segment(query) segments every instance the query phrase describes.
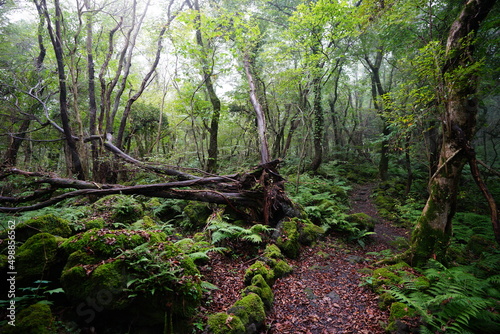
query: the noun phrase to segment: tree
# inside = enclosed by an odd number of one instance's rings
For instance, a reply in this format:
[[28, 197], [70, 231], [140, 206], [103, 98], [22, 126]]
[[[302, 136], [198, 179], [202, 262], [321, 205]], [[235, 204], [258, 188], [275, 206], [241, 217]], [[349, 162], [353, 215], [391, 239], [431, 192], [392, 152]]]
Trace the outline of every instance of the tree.
[[[471, 142], [474, 135], [478, 110], [478, 101], [475, 95], [477, 90], [479, 69], [480, 64], [473, 58], [474, 52], [474, 39], [481, 24], [495, 4], [495, 0], [468, 0], [464, 5], [462, 11], [450, 27], [445, 51], [446, 61], [442, 69], [443, 85], [442, 90], [445, 94], [443, 120], [443, 142], [441, 147], [438, 168], [429, 181], [429, 197], [412, 235], [410, 255], [413, 264], [420, 265], [430, 258], [435, 258], [443, 262], [452, 232], [452, 221], [456, 208], [459, 179], [464, 166], [468, 161], [474, 171], [475, 155]], [[489, 200], [494, 230], [497, 241], [500, 242], [500, 230], [498, 224], [498, 212], [494, 203]], [[476, 180], [480, 183], [476, 174]]]

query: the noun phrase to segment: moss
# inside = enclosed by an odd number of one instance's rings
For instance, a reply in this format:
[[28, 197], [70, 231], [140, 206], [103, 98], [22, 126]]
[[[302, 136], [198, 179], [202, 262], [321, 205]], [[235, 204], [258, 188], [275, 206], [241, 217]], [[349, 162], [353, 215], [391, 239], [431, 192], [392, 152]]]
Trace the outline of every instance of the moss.
[[374, 270], [372, 276], [372, 283], [370, 284], [374, 291], [380, 291], [383, 289], [383, 285], [397, 285], [403, 281], [403, 277], [407, 277], [408, 273], [403, 269], [410, 268], [405, 262], [401, 262], [394, 265], [389, 266], [380, 268]]
[[[16, 266], [19, 274], [18, 277], [21, 280], [33, 280], [40, 279], [45, 273], [45, 278], [49, 279], [46, 274], [50, 275], [55, 274], [50, 272], [53, 268], [57, 261], [57, 253], [58, 245], [56, 237], [48, 233], [40, 233], [31, 237], [23, 244], [19, 248], [16, 253]], [[51, 280], [54, 277], [50, 277]]]
[[279, 247], [274, 244], [268, 244], [265, 249], [263, 253], [263, 256], [270, 259], [283, 259], [284, 257], [279, 248]]
[[392, 320], [400, 319], [406, 317], [413, 317], [415, 314], [415, 310], [403, 303], [399, 302], [393, 302], [390, 308], [390, 315], [389, 319]]
[[63, 271], [69, 270], [71, 268], [78, 265], [82, 265], [95, 264], [98, 262], [98, 259], [82, 250], [77, 250], [69, 255], [68, 259], [64, 268]]
[[379, 300], [378, 305], [381, 310], [387, 310], [392, 304], [392, 303], [396, 302], [396, 299], [390, 294], [386, 292], [379, 296]]
[[299, 226], [299, 242], [304, 245], [310, 245], [314, 243], [317, 239], [325, 233], [324, 231], [321, 227], [314, 224], [309, 221], [306, 221], [301, 224], [297, 225]]
[[228, 314], [233, 314], [240, 318], [245, 328], [254, 327], [258, 330], [263, 326], [266, 316], [263, 302], [257, 294], [251, 293], [234, 303], [227, 311]]
[[263, 262], [261, 261], [257, 261], [246, 270], [244, 279], [245, 285], [250, 285], [252, 280], [254, 276], [259, 275], [260, 275], [265, 279], [267, 283], [271, 286], [274, 284], [275, 274], [273, 270], [267, 265]]
[[144, 216], [143, 218], [139, 220], [132, 224], [132, 228], [137, 230], [146, 229], [151, 229], [156, 227], [157, 226], [153, 219], [152, 218], [148, 216]]
[[57, 332], [54, 327], [54, 319], [50, 307], [45, 304], [34, 304], [19, 312], [15, 321], [15, 326], [5, 325], [0, 332], [7, 334], [25, 334], [29, 333], [38, 334], [52, 334]]
[[97, 219], [90, 220], [84, 223], [85, 229], [85, 230], [96, 229], [100, 229], [104, 228], [105, 224], [105, 220], [102, 218], [95, 218]]
[[410, 247], [412, 265], [418, 267], [424, 266], [430, 258], [434, 258], [439, 261], [445, 263], [447, 249], [449, 244], [450, 236], [449, 232], [445, 232], [431, 227], [429, 221], [436, 218], [435, 216], [438, 209], [434, 203], [429, 206], [426, 215], [422, 215], [418, 220], [417, 225], [413, 232], [411, 240], [411, 249]]
[[142, 217], [144, 213], [144, 209], [142, 204], [131, 196], [121, 195], [109, 195], [97, 201], [93, 205], [94, 209], [98, 211], [105, 212], [111, 212], [111, 218], [116, 222], [127, 224], [132, 223], [136, 221]]
[[196, 202], [193, 201], [184, 207], [183, 214], [186, 218], [186, 223], [183, 225], [190, 230], [195, 230], [204, 226], [208, 218], [212, 212], [206, 203]]
[[347, 221], [359, 228], [361, 230], [374, 231], [375, 223], [376, 225], [376, 220], [368, 215], [364, 213], [356, 213], [350, 215], [346, 217], [346, 221]]
[[209, 333], [216, 334], [245, 334], [245, 327], [239, 317], [233, 315], [229, 315], [226, 313], [216, 313], [208, 317], [207, 322], [209, 329]]
[[45, 233], [49, 233], [56, 236], [69, 237], [72, 233], [69, 223], [69, 221], [58, 217], [53, 214], [45, 215], [33, 218], [21, 223], [16, 226], [16, 241], [25, 241], [32, 236], [40, 232]]
[[114, 261], [92, 266], [82, 266], [80, 265], [74, 266], [64, 271], [61, 277], [61, 284], [68, 299], [74, 303], [90, 302], [97, 303], [99, 309], [114, 310], [124, 309], [130, 302], [126, 297], [125, 288], [127, 278], [124, 269], [125, 268], [123, 260], [114, 260]]
[[167, 236], [162, 232], [133, 231], [125, 229], [121, 230], [97, 229], [93, 229], [88, 231], [80, 233], [70, 238], [61, 244], [61, 248], [68, 254], [84, 249], [88, 252], [93, 254], [98, 257], [106, 258], [113, 257], [119, 254], [124, 250], [128, 249], [132, 249], [148, 241], [155, 242], [165, 240]]
[[294, 259], [298, 257], [300, 249], [299, 238], [299, 234], [297, 226], [297, 222], [294, 220], [283, 221], [280, 231], [280, 235], [276, 241], [277, 246], [281, 249], [284, 254], [290, 258]]
[[271, 289], [261, 274], [254, 276], [251, 282], [251, 285], [246, 288], [242, 291], [242, 295], [245, 296], [251, 293], [257, 294], [262, 300], [266, 309], [271, 309], [274, 299], [274, 295]]
[[293, 271], [293, 268], [287, 263], [283, 260], [277, 260], [272, 267], [273, 270], [275, 275], [275, 278], [280, 278], [285, 276], [289, 274]]

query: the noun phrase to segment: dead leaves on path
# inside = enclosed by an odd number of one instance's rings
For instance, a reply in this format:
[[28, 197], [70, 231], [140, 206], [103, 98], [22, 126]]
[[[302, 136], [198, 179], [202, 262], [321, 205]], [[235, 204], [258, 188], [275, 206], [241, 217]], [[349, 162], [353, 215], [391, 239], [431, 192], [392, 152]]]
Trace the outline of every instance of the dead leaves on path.
[[[378, 299], [377, 295], [365, 288], [359, 286], [361, 275], [357, 270], [364, 267], [368, 264], [347, 262], [345, 250], [339, 250], [335, 247], [327, 247], [327, 241], [321, 249], [305, 249], [300, 259], [291, 263], [295, 269], [292, 275], [277, 281], [274, 286], [275, 300], [273, 311], [267, 318], [269, 329], [266, 333], [302, 333], [306, 334], [347, 333], [385, 333], [381, 324], [387, 323], [388, 313], [380, 310], [377, 305]], [[352, 250], [348, 250], [352, 256]]]

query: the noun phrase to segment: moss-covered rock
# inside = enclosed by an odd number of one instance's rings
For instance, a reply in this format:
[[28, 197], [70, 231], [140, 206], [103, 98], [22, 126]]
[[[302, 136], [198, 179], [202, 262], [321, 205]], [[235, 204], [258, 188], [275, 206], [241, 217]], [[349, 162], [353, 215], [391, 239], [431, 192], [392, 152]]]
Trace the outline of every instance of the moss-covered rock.
[[125, 273], [125, 265], [123, 260], [112, 260], [103, 264], [89, 265], [76, 265], [63, 271], [60, 282], [68, 299], [75, 304], [93, 302], [102, 310], [120, 310], [127, 306], [130, 302], [125, 291], [127, 281], [127, 277]]
[[43, 277], [48, 280], [52, 280], [56, 279], [60, 272], [55, 268], [57, 263], [60, 262], [57, 256], [58, 243], [56, 237], [48, 233], [39, 233], [29, 238], [24, 244], [19, 247], [16, 253], [16, 267], [18, 274], [17, 278], [22, 281], [33, 281]]
[[298, 257], [300, 249], [299, 238], [299, 233], [296, 220], [289, 220], [278, 224], [278, 229], [279, 235], [276, 241], [276, 244], [287, 257], [294, 259]]
[[233, 314], [241, 319], [241, 321], [245, 327], [247, 333], [256, 333], [263, 327], [266, 316], [263, 302], [257, 294], [251, 293], [234, 303], [232, 307], [227, 310], [227, 313], [231, 315]]
[[125, 224], [129, 224], [134, 222], [138, 220], [143, 216], [144, 212], [144, 208], [142, 204], [135, 198], [131, 196], [123, 195], [110, 195], [100, 199], [93, 204], [93, 208], [98, 211], [103, 212], [111, 212], [111, 218], [116, 222]]
[[288, 263], [283, 260], [279, 260], [274, 262], [271, 266], [274, 272], [275, 276], [275, 278], [280, 278], [285, 276], [289, 274], [293, 271], [293, 269]]
[[[39, 233], [49, 233], [55, 236], [68, 237], [72, 234], [72, 232], [68, 221], [64, 219], [58, 217], [52, 214], [45, 215], [29, 219], [16, 225], [15, 232], [16, 230], [16, 241], [25, 241], [32, 236]], [[4, 239], [7, 235], [0, 235], [0, 239]]]
[[100, 229], [94, 229], [80, 233], [68, 239], [60, 246], [68, 255], [78, 250], [84, 250], [98, 257], [105, 259], [116, 256], [126, 249], [132, 249], [146, 242], [164, 241], [166, 237], [165, 233], [161, 232], [155, 232], [139, 230], [138, 231], [123, 229], [118, 230]]
[[214, 334], [245, 334], [246, 330], [240, 318], [235, 315], [230, 315], [226, 313], [215, 313], [217, 314], [210, 315], [207, 320], [208, 327], [209, 333]]
[[378, 305], [381, 310], [385, 310], [389, 309], [392, 304], [392, 303], [396, 302], [396, 300], [390, 293], [384, 292], [386, 293], [382, 293], [379, 297], [379, 300]]
[[208, 218], [212, 212], [206, 203], [192, 201], [187, 205], [183, 208], [183, 213], [186, 221], [182, 226], [190, 230], [195, 230], [204, 227]]
[[408, 278], [410, 274], [403, 269], [410, 268], [405, 262], [401, 262], [393, 265], [380, 268], [374, 270], [372, 276], [372, 281], [370, 285], [375, 292], [381, 292], [384, 285], [396, 285], [401, 283], [404, 278]]
[[400, 319], [406, 317], [411, 317], [415, 315], [415, 310], [407, 305], [403, 303], [399, 302], [393, 302], [390, 308], [390, 315], [389, 319], [392, 320]]
[[263, 257], [267, 257], [266, 258], [278, 260], [279, 259], [283, 259], [284, 257], [279, 248], [279, 247], [274, 244], [267, 244], [267, 245], [263, 253]]
[[275, 275], [274, 271], [268, 266], [268, 265], [261, 261], [257, 261], [247, 269], [245, 273], [244, 281], [247, 286], [251, 284], [253, 278], [258, 275], [261, 275], [270, 286], [274, 285]]
[[374, 231], [376, 220], [368, 215], [364, 213], [357, 213], [346, 216], [346, 221], [354, 225], [360, 229], [360, 230], [373, 231]]
[[16, 317], [15, 326], [12, 326], [8, 324], [2, 327], [0, 332], [7, 334], [50, 334], [57, 333], [54, 320], [50, 307], [48, 305], [39, 303], [30, 306], [20, 312]]
[[309, 221], [306, 221], [301, 224], [298, 224], [299, 230], [299, 242], [302, 244], [307, 246], [312, 244], [320, 237], [325, 233], [323, 229], [323, 228], [314, 224]]
[[157, 226], [154, 220], [149, 216], [145, 216], [140, 219], [131, 225], [132, 229], [138, 230], [147, 229], [152, 229], [156, 227], [158, 227]]
[[104, 228], [105, 224], [105, 220], [102, 218], [98, 218], [94, 219], [84, 222], [84, 230], [96, 229], [100, 229]]
[[257, 294], [262, 300], [266, 309], [271, 309], [274, 299], [274, 295], [271, 289], [264, 278], [260, 274], [255, 276], [254, 276], [251, 282], [251, 285], [246, 288], [242, 291], [242, 295], [245, 296], [251, 293]]

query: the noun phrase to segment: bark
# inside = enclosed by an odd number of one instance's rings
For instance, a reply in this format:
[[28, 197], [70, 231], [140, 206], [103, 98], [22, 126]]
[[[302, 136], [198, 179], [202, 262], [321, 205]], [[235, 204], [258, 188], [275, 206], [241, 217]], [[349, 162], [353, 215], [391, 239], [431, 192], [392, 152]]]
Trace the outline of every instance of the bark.
[[10, 140], [9, 145], [5, 153], [3, 160], [3, 165], [8, 166], [15, 166], [17, 162], [17, 156], [22, 143], [25, 139], [28, 130], [31, 123], [31, 119], [25, 119], [21, 124], [16, 134], [10, 134]]
[[445, 261], [445, 257], [452, 231], [452, 219], [455, 214], [458, 190], [458, 183], [463, 167], [471, 157], [467, 147], [471, 141], [475, 132], [476, 118], [478, 112], [477, 101], [474, 97], [477, 87], [477, 78], [476, 73], [468, 73], [463, 80], [455, 74], [457, 70], [466, 69], [474, 64], [473, 53], [474, 49], [473, 43], [464, 37], [473, 37], [479, 27], [480, 23], [487, 15], [495, 1], [487, 0], [467, 0], [460, 14], [451, 26], [446, 46], [447, 61], [443, 69], [446, 95], [445, 110], [443, 117], [443, 142], [440, 153], [438, 168], [429, 182], [429, 197], [412, 236], [410, 255], [413, 265], [422, 265], [430, 258], [434, 258], [440, 261]]
[[385, 110], [383, 104], [383, 100], [386, 93], [385, 88], [384, 90], [380, 76], [380, 69], [383, 58], [382, 50], [378, 50], [376, 56], [375, 62], [371, 61], [367, 55], [365, 59], [371, 72], [372, 88], [372, 98], [374, 103], [375, 109], [379, 111], [383, 124], [383, 131], [382, 129], [383, 138], [380, 151], [379, 170], [379, 176], [382, 181], [386, 181], [388, 179], [389, 159], [388, 152], [389, 154], [389, 140], [387, 139], [391, 132], [386, 119], [383, 115], [383, 112], [387, 112], [390, 110]]
[[47, 20], [47, 25], [57, 62], [57, 69], [59, 81], [59, 101], [60, 115], [63, 128], [68, 149], [69, 158], [71, 162], [71, 172], [79, 179], [85, 179], [85, 174], [77, 147], [73, 132], [71, 128], [68, 110], [67, 90], [65, 68], [62, 41], [62, 15], [59, 0], [55, 0], [55, 31], [54, 31], [46, 4], [46, 0], [43, 0], [44, 15]]
[[314, 156], [310, 168], [315, 173], [319, 168], [323, 160], [323, 146], [324, 124], [324, 115], [322, 105], [322, 81], [320, 75], [313, 80], [313, 89], [314, 93], [313, 108], [314, 115], [313, 132], [313, 136]]
[[[212, 173], [216, 173], [218, 162], [218, 133], [221, 108], [221, 102], [216, 93], [212, 80], [213, 70], [213, 65], [208, 64], [208, 55], [203, 40], [200, 26], [201, 20], [199, 15], [200, 11], [199, 0], [194, 0], [194, 8], [198, 14], [195, 20], [197, 25], [196, 32], [196, 40], [199, 47], [201, 48], [202, 52], [201, 60], [202, 66], [203, 81], [209, 97], [213, 109], [209, 131], [209, 142], [207, 162], [207, 172]], [[192, 5], [188, 2], [190, 6]]]
[[245, 53], [243, 56], [244, 67], [250, 89], [250, 99], [255, 112], [256, 113], [257, 127], [259, 138], [260, 149], [261, 159], [261, 164], [269, 163], [270, 159], [268, 144], [267, 139], [267, 129], [264, 111], [259, 101], [257, 94], [257, 90], [253, 74], [252, 73], [252, 67], [249, 54]]
[[[86, 43], [87, 59], [88, 87], [89, 109], [89, 134], [91, 137], [97, 135], [97, 107], [95, 87], [95, 67], [93, 57], [93, 16], [89, 15], [87, 19], [86, 29], [87, 31]], [[91, 143], [92, 171], [92, 175], [95, 181], [99, 175], [99, 150], [98, 143], [94, 139]], [[85, 6], [87, 11], [91, 11], [90, 0], [85, 0]]]
[[[26, 197], [12, 197], [4, 196], [0, 197], [0, 212], [13, 213], [40, 209], [60, 202], [69, 198], [92, 195], [94, 197], [115, 194], [138, 195], [153, 197], [182, 199], [229, 205], [237, 211], [253, 220], [262, 221], [267, 224], [275, 225], [284, 218], [296, 216], [300, 214], [284, 191], [284, 180], [278, 173], [276, 168], [280, 161], [276, 160], [265, 164], [261, 164], [251, 172], [238, 174], [202, 178], [194, 176], [190, 179], [155, 184], [131, 186], [126, 186], [114, 184], [101, 184], [71, 179], [64, 179], [50, 174], [27, 172], [16, 169], [4, 170], [0, 176], [1, 181], [12, 175], [21, 175], [32, 178], [37, 178], [35, 183], [40, 185], [40, 189], [36, 190], [34, 195]], [[16, 205], [41, 198], [46, 195], [51, 195], [58, 189], [77, 189], [46, 199], [42, 200], [35, 204], [20, 206]]]

